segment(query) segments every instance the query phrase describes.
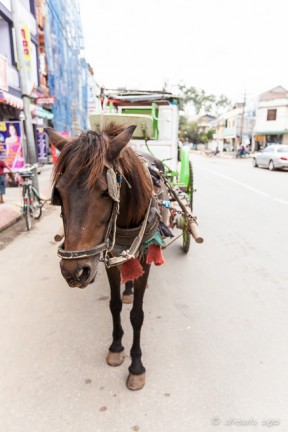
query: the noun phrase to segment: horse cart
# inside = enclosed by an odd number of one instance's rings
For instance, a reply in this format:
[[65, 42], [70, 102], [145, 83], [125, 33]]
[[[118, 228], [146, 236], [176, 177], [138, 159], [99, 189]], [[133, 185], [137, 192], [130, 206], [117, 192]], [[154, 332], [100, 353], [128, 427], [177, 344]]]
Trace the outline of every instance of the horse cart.
[[130, 390], [139, 390], [145, 385], [145, 368], [142, 362], [141, 331], [144, 318], [143, 301], [152, 262], [157, 266], [164, 263], [162, 252], [168, 238], [174, 237], [170, 228], [178, 227], [183, 238], [183, 251], [188, 253], [191, 235], [198, 243], [204, 242], [198, 231], [197, 218], [192, 214], [193, 200], [193, 172], [187, 147], [178, 148], [178, 131], [179, 99], [170, 93], [156, 92], [108, 92], [103, 99], [103, 112], [90, 114], [91, 129], [75, 138], [66, 138], [50, 128], [45, 129], [51, 142], [61, 152], [54, 170], [51, 203], [60, 206], [65, 236], [56, 236], [64, 239], [58, 249], [61, 272], [70, 287], [84, 288], [95, 281], [96, 286], [99, 261], [104, 263], [109, 282], [111, 299], [109, 304], [113, 322], [112, 341], [108, 351], [107, 362], [109, 366], [120, 366], [125, 358], [122, 342], [123, 332], [121, 314], [123, 299], [121, 295], [121, 282], [127, 284], [132, 281], [134, 286], [130, 319], [133, 329], [133, 341], [130, 352], [131, 356], [127, 386]]
[[185, 254], [189, 252], [191, 236], [198, 243], [202, 243], [203, 239], [199, 233], [197, 219], [193, 214], [193, 200], [194, 188], [192, 163], [190, 159], [190, 147], [179, 143], [178, 135], [179, 117], [182, 101], [180, 97], [167, 92], [143, 91], [127, 91], [105, 90], [102, 95], [102, 113], [90, 113], [90, 125], [92, 130], [99, 130], [111, 122], [126, 126], [133, 125], [137, 126], [130, 141], [130, 146], [145, 157], [145, 152], [158, 159], [164, 164], [163, 177], [168, 190], [168, 200], [163, 200], [161, 204], [170, 210], [170, 227], [178, 227], [182, 232], [167, 245], [167, 246], [182, 236], [182, 247]]

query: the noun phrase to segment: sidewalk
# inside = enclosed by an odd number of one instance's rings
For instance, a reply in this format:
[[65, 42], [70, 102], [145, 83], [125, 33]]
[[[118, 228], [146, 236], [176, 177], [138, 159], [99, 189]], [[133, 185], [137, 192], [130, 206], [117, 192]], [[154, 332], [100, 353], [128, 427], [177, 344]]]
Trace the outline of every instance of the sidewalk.
[[[6, 187], [6, 193], [4, 197], [5, 203], [0, 205], [0, 233], [6, 229], [17, 222], [22, 216], [21, 207], [22, 203], [22, 199], [21, 195], [22, 187]], [[53, 165], [44, 165], [40, 175], [38, 175], [38, 179], [41, 198], [42, 197], [45, 199], [49, 199], [51, 190], [51, 183], [50, 178], [53, 167]]]

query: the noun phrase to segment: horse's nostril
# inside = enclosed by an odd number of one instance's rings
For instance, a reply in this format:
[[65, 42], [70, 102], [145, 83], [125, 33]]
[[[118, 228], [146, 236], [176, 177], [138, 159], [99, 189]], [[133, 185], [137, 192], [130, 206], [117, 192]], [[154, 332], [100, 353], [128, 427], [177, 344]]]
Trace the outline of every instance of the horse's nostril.
[[91, 267], [89, 266], [85, 266], [78, 270], [78, 271], [76, 275], [78, 280], [82, 283], [86, 281], [89, 277], [91, 272]]
[[79, 278], [80, 279], [84, 271], [83, 267], [82, 269], [78, 270], [78, 272], [76, 274], [77, 278]]

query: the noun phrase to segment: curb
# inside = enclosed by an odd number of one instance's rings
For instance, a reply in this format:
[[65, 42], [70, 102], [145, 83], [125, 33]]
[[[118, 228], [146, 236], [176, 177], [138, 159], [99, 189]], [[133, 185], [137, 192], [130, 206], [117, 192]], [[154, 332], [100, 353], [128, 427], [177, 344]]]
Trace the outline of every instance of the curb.
[[4, 231], [5, 230], [20, 220], [22, 216], [21, 212], [14, 207], [12, 206], [7, 206], [5, 207], [1, 207], [0, 214], [0, 232]]

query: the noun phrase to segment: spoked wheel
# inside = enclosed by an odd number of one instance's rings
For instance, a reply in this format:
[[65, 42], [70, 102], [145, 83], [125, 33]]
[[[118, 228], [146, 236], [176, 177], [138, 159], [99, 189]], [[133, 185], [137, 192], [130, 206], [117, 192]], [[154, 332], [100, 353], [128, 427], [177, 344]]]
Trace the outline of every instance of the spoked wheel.
[[30, 206], [29, 207], [28, 203], [24, 209], [24, 215], [25, 219], [26, 227], [28, 231], [31, 229], [32, 225], [31, 217]]
[[189, 231], [188, 232], [188, 227], [186, 223], [183, 229], [183, 243], [182, 248], [184, 253], [187, 254], [190, 248], [191, 235]]
[[191, 161], [189, 161], [189, 179], [188, 190], [188, 194], [190, 202], [190, 206], [193, 213], [193, 200], [194, 186], [194, 182], [193, 169]]
[[[193, 202], [194, 184], [193, 169], [191, 161], [189, 161], [189, 180], [188, 184], [187, 191], [189, 198], [190, 208], [191, 206], [191, 211], [193, 211]], [[183, 227], [183, 243], [182, 247], [184, 253], [188, 253], [190, 246], [191, 239], [191, 235], [188, 229], [188, 226], [186, 220]]]
[[24, 188], [22, 192], [23, 200], [23, 204], [24, 202], [23, 208], [23, 212], [25, 220], [26, 227], [28, 231], [30, 230], [32, 226], [31, 217], [29, 196], [29, 192], [26, 190], [25, 192]]
[[36, 195], [32, 191], [32, 199], [30, 202], [30, 210], [32, 218], [37, 219], [38, 219], [41, 217], [42, 213], [42, 206], [41, 202]]

